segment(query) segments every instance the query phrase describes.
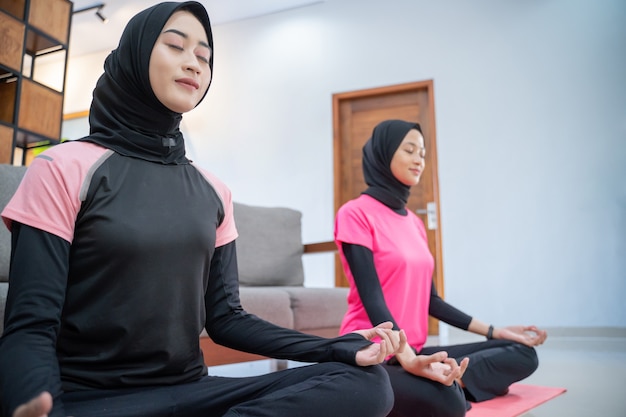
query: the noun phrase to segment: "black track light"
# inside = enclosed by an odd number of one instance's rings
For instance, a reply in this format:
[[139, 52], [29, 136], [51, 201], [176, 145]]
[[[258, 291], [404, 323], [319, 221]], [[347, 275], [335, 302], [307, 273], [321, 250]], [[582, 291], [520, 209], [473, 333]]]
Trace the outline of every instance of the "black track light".
[[97, 3], [97, 4], [79, 9], [74, 10], [73, 13], [74, 14], [80, 13], [92, 10], [96, 10], [95, 13], [98, 18], [105, 24], [108, 22], [108, 18], [107, 18], [102, 14], [101, 10], [105, 7], [105, 3]]

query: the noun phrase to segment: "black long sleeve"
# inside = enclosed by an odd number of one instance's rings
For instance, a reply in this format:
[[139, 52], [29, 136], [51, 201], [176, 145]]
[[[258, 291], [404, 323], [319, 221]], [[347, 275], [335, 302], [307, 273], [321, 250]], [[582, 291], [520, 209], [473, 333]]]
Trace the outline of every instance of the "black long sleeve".
[[429, 308], [429, 314], [439, 320], [456, 327], [465, 330], [467, 330], [472, 319], [472, 317], [454, 307], [446, 302], [439, 296], [433, 282], [431, 289]]
[[354, 279], [355, 285], [369, 318], [373, 325], [377, 325], [384, 322], [388, 321], [392, 322], [394, 330], [400, 330], [390, 311], [385, 301], [380, 281], [375, 268], [372, 251], [364, 246], [342, 242], [342, 250]]
[[28, 401], [44, 391], [50, 392], [54, 399], [54, 405], [50, 417], [66, 416], [60, 398], [61, 390], [60, 372], [55, 348], [65, 296], [68, 272], [69, 242], [47, 232], [14, 222], [12, 226], [12, 247], [9, 286], [4, 325], [4, 332], [0, 341], [0, 400], [2, 416], [10, 417], [18, 406]]
[[246, 312], [240, 304], [238, 285], [238, 276], [235, 241], [215, 249], [211, 263], [209, 284], [205, 295], [206, 315], [206, 329], [210, 337], [217, 343], [235, 349], [279, 359], [285, 359], [309, 362], [319, 362], [336, 361], [355, 364], [356, 352], [372, 343], [357, 334], [349, 334], [335, 338], [328, 339], [305, 334], [275, 325]]

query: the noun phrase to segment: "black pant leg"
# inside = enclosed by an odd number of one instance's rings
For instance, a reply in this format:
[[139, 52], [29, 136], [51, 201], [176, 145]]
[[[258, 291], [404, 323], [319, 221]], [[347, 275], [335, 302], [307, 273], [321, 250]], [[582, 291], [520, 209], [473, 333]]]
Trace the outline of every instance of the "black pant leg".
[[379, 366], [361, 368], [340, 363], [324, 363], [309, 367], [292, 369], [275, 373], [275, 384], [280, 384], [280, 387], [269, 387], [262, 395], [231, 408], [225, 417], [289, 417], [350, 416], [358, 417], [365, 416], [386, 416], [391, 409], [393, 402], [393, 394], [387, 373]]
[[217, 417], [222, 416], [237, 417], [310, 417], [325, 416], [384, 417], [390, 411], [393, 403], [393, 395], [387, 374], [380, 366], [360, 367], [334, 362], [306, 366], [258, 376], [242, 378], [206, 377], [197, 382], [170, 386], [115, 390], [96, 390], [67, 393], [62, 396], [67, 415], [75, 417]]
[[446, 346], [436, 346], [424, 348], [421, 353], [428, 354], [443, 350], [447, 351], [449, 355], [459, 361], [466, 357], [470, 358], [469, 365], [462, 379], [467, 397], [470, 401], [478, 402], [487, 400], [506, 393], [510, 385], [531, 375], [538, 368], [538, 359], [535, 349], [518, 343], [506, 340], [490, 340], [483, 342]]
[[466, 412], [466, 403], [464, 394], [461, 388], [455, 383], [450, 387], [435, 381], [413, 375], [407, 372], [399, 365], [392, 365], [384, 364], [384, 368], [388, 372], [395, 398], [393, 410], [388, 416], [393, 417], [464, 417]]

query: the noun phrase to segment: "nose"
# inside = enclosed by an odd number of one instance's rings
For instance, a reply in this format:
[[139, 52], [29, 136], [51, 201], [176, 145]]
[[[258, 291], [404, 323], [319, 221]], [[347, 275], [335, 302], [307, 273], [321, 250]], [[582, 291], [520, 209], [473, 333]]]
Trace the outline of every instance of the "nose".
[[189, 53], [191, 54], [187, 54], [187, 58], [184, 63], [184, 68], [186, 71], [190, 71], [194, 73], [198, 74], [202, 72], [202, 67], [199, 61], [199, 58], [193, 53]]
[[186, 71], [190, 71], [194, 73], [199, 74], [201, 71], [201, 66], [196, 63], [198, 62], [194, 63], [193, 61], [189, 61], [191, 62], [186, 63], [185, 68]]
[[425, 155], [419, 154], [417, 154], [414, 161], [417, 166], [418, 164], [421, 168], [422, 167], [425, 165]]

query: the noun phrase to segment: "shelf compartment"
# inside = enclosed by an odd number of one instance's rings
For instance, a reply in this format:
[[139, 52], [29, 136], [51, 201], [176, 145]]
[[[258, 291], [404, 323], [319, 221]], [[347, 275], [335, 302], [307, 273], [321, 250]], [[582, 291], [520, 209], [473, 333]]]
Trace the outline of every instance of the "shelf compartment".
[[25, 129], [31, 131], [51, 139], [59, 139], [61, 130], [63, 94], [27, 79], [22, 79], [21, 94], [18, 113], [18, 128]]
[[13, 142], [14, 131], [13, 128], [0, 124], [0, 163], [7, 164], [11, 163], [12, 156]]
[[67, 0], [30, 0], [29, 16], [28, 19], [29, 24], [37, 28], [63, 44], [67, 45], [69, 36], [69, 31], [72, 8], [72, 3]]
[[[22, 76], [30, 79], [55, 90], [62, 93], [64, 89], [64, 80], [65, 68], [64, 64], [66, 61], [67, 49], [57, 49], [53, 52], [41, 53], [36, 57], [28, 53], [24, 55], [22, 67]], [[44, 71], [40, 71], [43, 67]]]
[[[14, 124], [16, 98], [17, 94], [17, 84], [16, 79], [11, 73], [5, 73], [6, 78], [0, 79], [0, 121], [10, 124]], [[7, 79], [10, 82], [6, 82]]]
[[21, 22], [10, 16], [6, 13], [0, 10], [0, 64], [17, 71], [21, 71], [22, 57], [24, 41], [25, 25]]
[[0, 0], [0, 10], [3, 10], [19, 19], [20, 20], [24, 20], [25, 12], [25, 0]]
[[27, 53], [33, 56], [37, 56], [45, 54], [63, 49], [63, 45], [57, 41], [50, 37], [45, 34], [41, 33], [36, 29], [32, 29], [27, 31], [26, 36], [26, 53]]

